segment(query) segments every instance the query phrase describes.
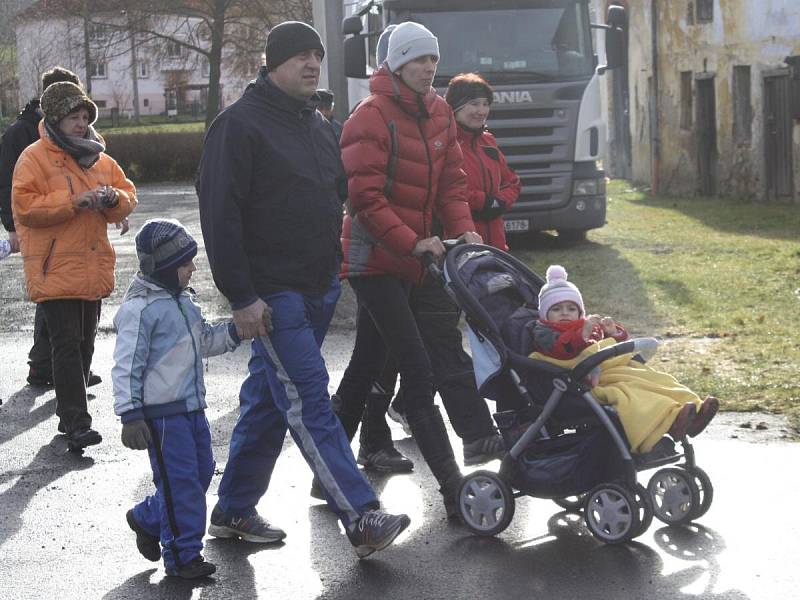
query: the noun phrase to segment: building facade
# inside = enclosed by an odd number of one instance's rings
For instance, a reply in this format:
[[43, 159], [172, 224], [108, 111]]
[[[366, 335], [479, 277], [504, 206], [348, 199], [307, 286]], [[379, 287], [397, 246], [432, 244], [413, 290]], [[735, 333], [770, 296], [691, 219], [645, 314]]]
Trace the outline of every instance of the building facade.
[[625, 0], [611, 3], [626, 5], [628, 16], [628, 74], [625, 98], [609, 97], [612, 120], [625, 120], [631, 145], [629, 170], [634, 181], [651, 183], [656, 190], [672, 194], [691, 194], [761, 200], [766, 199], [800, 202], [800, 6], [795, 0]]

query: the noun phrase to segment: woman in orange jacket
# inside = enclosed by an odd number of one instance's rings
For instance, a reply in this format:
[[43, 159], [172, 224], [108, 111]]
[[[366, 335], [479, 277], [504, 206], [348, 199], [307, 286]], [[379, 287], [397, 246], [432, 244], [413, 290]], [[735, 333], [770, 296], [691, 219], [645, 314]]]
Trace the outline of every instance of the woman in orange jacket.
[[493, 88], [481, 77], [473, 72], [455, 76], [449, 83], [445, 98], [453, 109], [458, 127], [458, 139], [464, 158], [463, 168], [467, 175], [468, 190], [467, 197], [477, 232], [485, 242], [504, 251], [508, 251], [502, 214], [517, 200], [521, 190], [519, 177], [509, 166], [493, 135], [486, 130], [486, 123], [493, 98]]
[[66, 433], [72, 446], [81, 448], [101, 442], [101, 435], [92, 429], [86, 401], [86, 384], [93, 353], [100, 302], [114, 290], [115, 254], [107, 236], [107, 224], [122, 222], [136, 206], [135, 189], [116, 162], [104, 152], [104, 143], [91, 126], [97, 116], [97, 108], [78, 86], [69, 82], [59, 82], [48, 87], [40, 100], [45, 116], [39, 125], [40, 139], [22, 153], [14, 170], [12, 193], [13, 215], [20, 242], [29, 297], [43, 307], [51, 343], [59, 431]]

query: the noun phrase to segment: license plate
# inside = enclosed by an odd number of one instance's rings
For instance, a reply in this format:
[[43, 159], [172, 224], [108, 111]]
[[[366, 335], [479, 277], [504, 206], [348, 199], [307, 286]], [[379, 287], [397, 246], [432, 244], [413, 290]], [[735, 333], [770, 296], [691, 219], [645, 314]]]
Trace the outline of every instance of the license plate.
[[504, 225], [505, 231], [512, 232], [525, 232], [529, 231], [530, 227], [530, 222], [526, 219], [514, 219], [510, 220], [505, 220]]

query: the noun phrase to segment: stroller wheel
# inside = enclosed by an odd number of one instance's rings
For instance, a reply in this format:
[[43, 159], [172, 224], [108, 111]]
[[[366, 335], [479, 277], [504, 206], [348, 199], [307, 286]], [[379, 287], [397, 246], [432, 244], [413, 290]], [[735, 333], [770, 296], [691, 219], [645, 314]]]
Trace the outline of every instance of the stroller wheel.
[[556, 498], [552, 500], [560, 507], [567, 511], [578, 512], [583, 508], [585, 499], [585, 493], [572, 496], [568, 496], [561, 498]]
[[632, 491], [618, 484], [607, 483], [598, 485], [586, 495], [584, 517], [586, 524], [590, 531], [595, 537], [608, 544], [616, 544], [628, 541], [640, 533], [639, 505]]
[[692, 475], [694, 482], [698, 489], [700, 499], [692, 516], [693, 520], [702, 517], [709, 509], [713, 500], [714, 489], [709, 477], [704, 470], [698, 467], [692, 469], [688, 469], [689, 474]]
[[458, 507], [461, 518], [468, 529], [473, 533], [485, 536], [493, 536], [505, 530], [512, 520], [515, 510], [515, 499], [510, 488], [496, 473], [485, 470], [478, 470], [464, 477], [458, 492]]
[[652, 523], [654, 516], [654, 509], [651, 497], [647, 489], [641, 484], [637, 482], [635, 490], [635, 498], [639, 506], [639, 511], [638, 511], [640, 523], [639, 530], [633, 537], [637, 537], [647, 531]]
[[647, 488], [652, 501], [656, 517], [668, 525], [681, 525], [691, 521], [701, 506], [701, 495], [693, 477], [688, 471], [675, 467], [658, 470], [651, 478]]

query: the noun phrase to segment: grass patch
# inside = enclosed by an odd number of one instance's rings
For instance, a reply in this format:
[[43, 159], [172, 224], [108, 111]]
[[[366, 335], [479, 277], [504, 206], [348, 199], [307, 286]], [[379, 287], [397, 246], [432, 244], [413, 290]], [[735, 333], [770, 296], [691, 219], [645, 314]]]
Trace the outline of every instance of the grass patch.
[[562, 263], [581, 290], [588, 311], [616, 317], [636, 336], [654, 335], [665, 340], [652, 365], [668, 372], [700, 394], [717, 394], [726, 410], [762, 410], [786, 414], [795, 428], [800, 428], [800, 349], [793, 323], [800, 307], [800, 207], [792, 205], [747, 203], [718, 199], [655, 197], [630, 188], [628, 183], [619, 181], [609, 184], [608, 225], [589, 233], [587, 242], [570, 246], [544, 235], [522, 245], [511, 240], [514, 252], [542, 274], [550, 263]]
[[148, 133], [152, 134], [167, 133], [202, 132], [205, 130], [204, 122], [179, 122], [175, 123], [144, 123], [138, 126], [134, 125], [119, 127], [104, 126], [103, 123], [98, 124], [97, 129], [101, 135], [121, 135], [137, 133]]

